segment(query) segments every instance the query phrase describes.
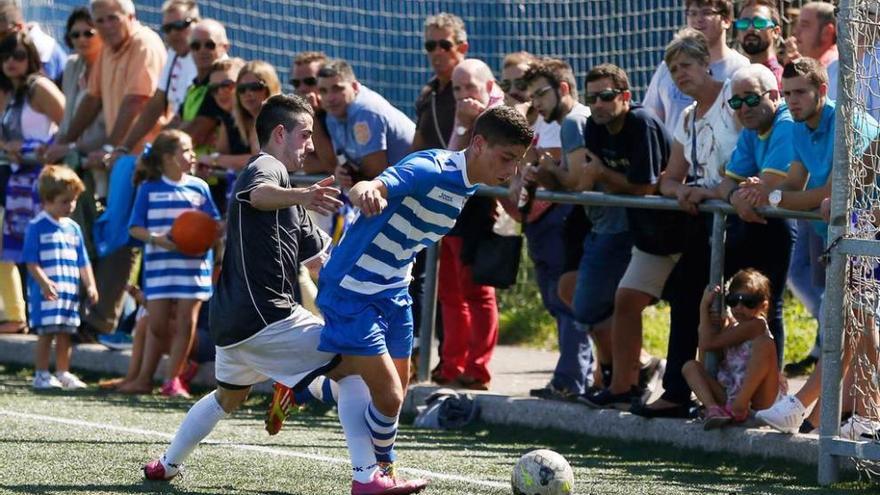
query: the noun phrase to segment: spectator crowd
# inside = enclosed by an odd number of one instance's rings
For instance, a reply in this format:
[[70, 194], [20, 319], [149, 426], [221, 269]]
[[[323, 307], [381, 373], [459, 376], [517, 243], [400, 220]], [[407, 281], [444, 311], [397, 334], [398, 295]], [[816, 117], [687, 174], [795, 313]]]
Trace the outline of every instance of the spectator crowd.
[[[647, 417], [692, 417], [696, 395], [707, 429], [744, 421], [753, 410], [764, 423], [786, 432], [812, 432], [818, 424], [819, 367], [800, 392], [784, 394], [784, 291], [787, 286], [818, 321], [821, 310], [827, 223], [762, 217], [757, 207], [817, 210], [830, 195], [838, 69], [834, 5], [819, 0], [803, 4], [787, 38], [775, 0], [744, 0], [735, 12], [731, 0], [682, 0], [687, 25], [670, 40], [642, 101], [635, 101], [626, 69], [606, 62], [593, 66], [581, 83], [564, 59], [523, 52], [508, 53], [497, 71], [468, 54], [470, 46], [464, 21], [454, 14], [437, 13], [424, 21], [424, 49], [433, 74], [415, 102], [415, 121], [359, 80], [352, 63], [310, 51], [293, 56], [289, 84], [315, 109], [315, 126], [303, 173], [333, 174], [343, 190], [377, 175], [412, 152], [436, 148], [461, 151], [470, 143], [476, 118], [486, 109], [505, 104], [521, 112], [534, 128], [535, 140], [510, 185], [509, 199], [473, 196], [440, 247], [438, 332], [441, 358], [430, 379], [441, 385], [488, 391], [499, 322], [495, 288], [474, 275], [475, 262], [497, 224], [510, 217], [522, 223], [543, 304], [556, 322], [560, 355], [550, 383], [529, 393], [540, 399], [581, 402], [592, 408], [616, 408]], [[16, 0], [0, 0], [0, 223], [0, 333], [33, 332], [39, 336], [33, 385], [35, 389], [85, 387], [70, 370], [71, 343], [97, 340], [111, 347], [132, 346], [128, 376], [100, 384], [121, 393], [152, 393], [154, 375], [163, 353], [170, 357], [161, 394], [185, 397], [197, 363], [213, 359], [206, 316], [223, 253], [222, 237], [207, 254], [181, 254], [168, 231], [181, 212], [194, 208], [222, 221], [233, 182], [259, 148], [254, 123], [264, 101], [281, 92], [282, 83], [271, 63], [239, 59], [222, 23], [201, 17], [195, 0], [167, 0], [162, 6], [161, 35], [139, 22], [132, 0], [93, 0], [71, 12], [60, 43], [24, 17]], [[556, 204], [533, 199], [537, 189], [675, 198], [682, 211]], [[709, 287], [711, 216], [698, 212], [699, 203], [712, 199], [728, 202], [735, 208], [726, 225], [725, 287]], [[642, 313], [663, 299], [672, 313], [667, 356], [659, 360], [643, 350]], [[867, 113], [854, 115], [855, 150], [874, 153], [880, 109], [870, 104]], [[359, 213], [347, 202], [333, 215], [313, 214], [318, 225], [337, 243]], [[855, 410], [841, 431], [852, 438], [880, 430], [878, 411]], [[412, 270], [410, 290], [418, 329], [427, 260], [421, 251]], [[301, 304], [314, 312], [315, 285], [307, 269], [300, 271], [296, 288]], [[785, 366], [789, 373], [802, 373], [817, 360], [819, 333], [809, 358]], [[662, 395], [647, 403], [656, 377], [662, 377]], [[718, 369], [704, 365], [706, 352], [720, 353]], [[56, 373], [49, 373], [49, 354], [55, 341]], [[856, 57], [877, 57], [872, 47]]]

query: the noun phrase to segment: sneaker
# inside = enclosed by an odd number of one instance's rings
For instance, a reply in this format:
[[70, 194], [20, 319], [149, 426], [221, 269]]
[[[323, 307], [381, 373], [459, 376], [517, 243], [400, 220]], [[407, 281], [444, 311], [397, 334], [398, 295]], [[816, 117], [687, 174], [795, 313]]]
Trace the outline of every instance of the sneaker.
[[428, 483], [426, 480], [420, 479], [406, 481], [396, 477], [393, 464], [388, 463], [383, 465], [375, 472], [371, 481], [367, 483], [362, 483], [352, 480], [351, 495], [402, 495], [418, 493], [425, 489]]
[[35, 374], [32, 385], [34, 390], [42, 390], [61, 389], [63, 386], [61, 382], [53, 375], [47, 372], [39, 372]]
[[110, 334], [102, 334], [97, 337], [98, 343], [110, 349], [119, 351], [124, 350], [130, 350], [133, 346], [133, 339], [131, 335], [126, 333], [118, 331]]
[[587, 393], [577, 397], [577, 401], [595, 409], [615, 409], [623, 411], [629, 411], [634, 403], [640, 400], [642, 393], [638, 388], [634, 386], [629, 391], [619, 394], [612, 394], [609, 389], [602, 389], [597, 392]]
[[818, 434], [818, 428], [811, 423], [809, 419], [805, 419], [800, 426], [798, 432], [802, 434]]
[[654, 357], [653, 357], [639, 370], [639, 380], [638, 384], [639, 388], [642, 392], [641, 397], [641, 402], [647, 402], [654, 391], [662, 386], [662, 381], [666, 366], [666, 360]]
[[759, 411], [755, 415], [756, 419], [769, 426], [783, 433], [793, 434], [798, 432], [801, 425], [807, 414], [806, 409], [800, 401], [793, 395], [786, 395], [768, 409]]
[[733, 421], [733, 418], [726, 408], [718, 405], [713, 405], [706, 408], [704, 419], [704, 430], [708, 430], [720, 428], [729, 424]]
[[872, 440], [875, 439], [876, 432], [880, 427], [880, 422], [856, 414], [854, 414], [842, 424], [840, 430], [840, 437], [852, 440], [868, 439]]
[[188, 399], [192, 397], [184, 386], [179, 376], [174, 378], [166, 381], [161, 388], [161, 395], [169, 397], [178, 397]]
[[551, 382], [544, 387], [536, 389], [531, 389], [529, 392], [529, 396], [546, 400], [553, 400], [565, 402], [575, 402], [577, 399], [577, 394], [563, 388], [557, 388]]
[[167, 467], [162, 463], [160, 459], [156, 459], [151, 461], [143, 467], [144, 476], [147, 480], [158, 481], [168, 481], [176, 477], [180, 472], [180, 467], [175, 465], [170, 465]]
[[296, 404], [292, 389], [276, 381], [273, 386], [274, 391], [272, 400], [267, 411], [265, 421], [265, 428], [269, 435], [274, 435], [278, 433], [282, 427], [283, 423], [289, 415], [292, 409]]
[[69, 390], [78, 389], [82, 389], [87, 388], [87, 385], [83, 382], [75, 375], [67, 371], [64, 372], [58, 373], [56, 375], [58, 380], [61, 384], [63, 389]]
[[808, 355], [799, 361], [791, 363], [785, 365], [783, 369], [784, 374], [789, 377], [793, 377], [805, 375], [811, 370], [818, 361], [817, 357], [810, 355]]

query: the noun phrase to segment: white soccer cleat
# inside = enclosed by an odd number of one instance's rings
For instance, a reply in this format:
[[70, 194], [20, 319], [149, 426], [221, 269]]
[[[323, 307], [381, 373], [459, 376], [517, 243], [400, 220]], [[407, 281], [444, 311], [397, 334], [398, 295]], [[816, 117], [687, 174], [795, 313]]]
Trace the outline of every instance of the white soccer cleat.
[[806, 409], [800, 401], [793, 395], [786, 395], [779, 400], [769, 409], [758, 411], [755, 415], [756, 419], [773, 428], [783, 433], [793, 434], [798, 433], [800, 427], [807, 413]]

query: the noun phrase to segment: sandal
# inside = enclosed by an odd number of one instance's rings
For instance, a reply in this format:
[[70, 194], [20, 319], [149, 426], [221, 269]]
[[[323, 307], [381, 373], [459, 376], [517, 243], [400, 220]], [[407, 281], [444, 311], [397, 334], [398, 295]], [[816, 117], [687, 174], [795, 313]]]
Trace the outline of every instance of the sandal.
[[716, 405], [712, 405], [707, 407], [704, 417], [704, 430], [709, 430], [721, 428], [731, 423], [734, 419], [726, 407]]

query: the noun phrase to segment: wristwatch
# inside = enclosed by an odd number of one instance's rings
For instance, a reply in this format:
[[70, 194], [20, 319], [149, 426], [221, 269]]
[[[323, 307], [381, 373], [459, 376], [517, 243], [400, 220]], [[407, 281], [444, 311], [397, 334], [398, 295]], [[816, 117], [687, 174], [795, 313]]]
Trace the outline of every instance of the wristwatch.
[[459, 136], [463, 136], [467, 134], [468, 130], [468, 128], [462, 125], [458, 125], [455, 129], [456, 134]]
[[777, 189], [770, 192], [768, 196], [768, 200], [769, 204], [773, 207], [778, 207], [782, 199], [782, 191]]

